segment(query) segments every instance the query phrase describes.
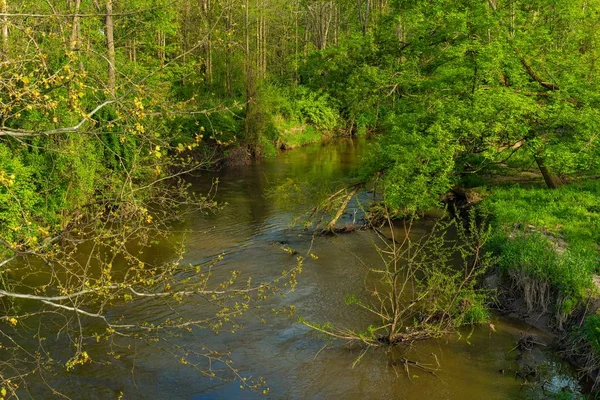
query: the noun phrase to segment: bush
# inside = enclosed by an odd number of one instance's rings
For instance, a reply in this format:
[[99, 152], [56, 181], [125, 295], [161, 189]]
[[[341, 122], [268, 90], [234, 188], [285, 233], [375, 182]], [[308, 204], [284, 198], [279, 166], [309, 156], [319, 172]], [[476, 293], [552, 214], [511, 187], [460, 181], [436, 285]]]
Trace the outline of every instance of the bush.
[[301, 119], [312, 125], [317, 129], [322, 131], [331, 132], [340, 126], [340, 118], [331, 101], [327, 95], [321, 92], [314, 92], [303, 87], [299, 87], [294, 95], [295, 97], [295, 107], [298, 111], [298, 114]]

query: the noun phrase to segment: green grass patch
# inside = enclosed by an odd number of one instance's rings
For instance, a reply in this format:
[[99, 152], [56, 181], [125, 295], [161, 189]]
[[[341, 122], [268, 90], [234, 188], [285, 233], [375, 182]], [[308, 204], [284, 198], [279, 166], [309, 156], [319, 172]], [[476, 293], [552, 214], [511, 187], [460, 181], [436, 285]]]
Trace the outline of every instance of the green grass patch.
[[273, 124], [278, 134], [276, 139], [277, 147], [284, 149], [292, 149], [315, 143], [322, 141], [323, 135], [315, 128], [309, 124], [286, 120], [281, 116], [279, 115], [274, 118]]
[[589, 182], [566, 186], [558, 190], [523, 188], [517, 186], [494, 188], [490, 190], [490, 196], [479, 206], [491, 215], [494, 232], [488, 247], [498, 259], [498, 264], [502, 271], [513, 277], [529, 277], [541, 282], [547, 282], [554, 295], [552, 298], [562, 314], [567, 315], [593, 292], [593, 276], [600, 269], [600, 182]]

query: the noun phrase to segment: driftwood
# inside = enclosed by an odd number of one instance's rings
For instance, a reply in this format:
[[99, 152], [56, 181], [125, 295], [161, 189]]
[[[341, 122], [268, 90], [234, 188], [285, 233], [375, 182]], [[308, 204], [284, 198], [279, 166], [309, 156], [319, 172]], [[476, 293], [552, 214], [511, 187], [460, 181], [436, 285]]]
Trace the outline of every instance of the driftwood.
[[333, 219], [329, 222], [327, 226], [324, 230], [324, 232], [333, 232], [335, 228], [336, 222], [340, 219], [349, 203], [354, 196], [358, 193], [359, 188], [355, 187], [347, 193], [344, 199], [338, 208], [336, 213]]
[[537, 341], [535, 335], [521, 332], [520, 336], [515, 347], [510, 350], [509, 353], [515, 350], [519, 349], [521, 352], [530, 351], [533, 349], [534, 345], [537, 345], [545, 347], [548, 345]]

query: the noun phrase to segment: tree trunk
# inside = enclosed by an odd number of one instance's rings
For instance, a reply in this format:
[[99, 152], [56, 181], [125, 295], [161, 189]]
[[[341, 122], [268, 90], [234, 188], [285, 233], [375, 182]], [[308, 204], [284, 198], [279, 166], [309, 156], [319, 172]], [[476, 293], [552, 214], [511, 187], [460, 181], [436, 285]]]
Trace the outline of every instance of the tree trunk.
[[[227, 96], [232, 97], [231, 60], [231, 43], [225, 43], [225, 87]], [[227, 15], [225, 19], [226, 25], [226, 31], [228, 35], [233, 35], [232, 17], [231, 10], [231, 6], [228, 7]]]
[[[2, 22], [2, 38], [1, 51], [1, 55], [0, 59], [8, 59], [8, 52], [9, 46], [8, 42], [9, 38], [8, 23], [8, 16], [4, 15], [1, 20]], [[0, 0], [0, 9], [2, 13], [7, 14], [8, 12], [8, 0]]]
[[264, 79], [267, 75], [267, 20], [264, 14], [264, 4], [262, 4], [260, 13], [261, 23], [262, 27], [260, 31], [261, 41], [262, 60], [261, 63], [261, 78]]
[[108, 70], [107, 89], [109, 93], [113, 96], [115, 95], [116, 76], [115, 57], [114, 34], [114, 26], [113, 17], [112, 0], [106, 0], [105, 32], [107, 48]]
[[203, 0], [202, 6], [204, 14], [204, 18], [206, 26], [207, 32], [207, 42], [205, 48], [205, 55], [206, 79], [209, 84], [212, 84], [213, 80], [212, 50], [212, 42], [211, 9], [211, 5], [210, 0]]
[[135, 37], [134, 37], [130, 40], [129, 57], [131, 62], [135, 64], [137, 63], [137, 43]]
[[166, 34], [163, 30], [159, 30], [156, 35], [157, 39], [157, 44], [158, 50], [157, 55], [160, 62], [161, 66], [163, 66], [166, 58]]
[[334, 25], [333, 30], [334, 28], [333, 37], [334, 45], [337, 46], [338, 44], [338, 34], [340, 13], [339, 6], [335, 4], [334, 5], [333, 11], [334, 15], [333, 20]]
[[366, 35], [369, 23], [371, 7], [371, 0], [357, 0], [358, 12], [361, 25], [361, 29], [363, 36]]
[[552, 173], [545, 164], [542, 157], [535, 155], [535, 160], [548, 188], [556, 189], [562, 186], [562, 183], [559, 177]]
[[81, 0], [75, 0], [74, 7], [74, 13], [72, 23], [72, 27], [69, 47], [71, 51], [79, 49], [81, 43], [80, 34], [80, 16], [79, 16]]
[[294, 62], [294, 86], [297, 86], [299, 79], [298, 73], [299, 61], [299, 20], [298, 22], [300, 9], [298, 1], [297, 3], [294, 12], [295, 34], [295, 39]]
[[308, 45], [309, 35], [310, 25], [309, 20], [308, 13], [306, 14], [305, 23], [304, 39], [303, 46], [303, 61], [307, 59], [308, 53]]
[[[261, 63], [262, 57], [260, 56], [261, 52], [261, 46], [260, 31], [261, 27], [260, 12], [256, 16], [255, 47], [255, 67], [254, 71], [255, 71], [257, 76], [261, 75], [260, 74], [261, 68]], [[258, 8], [261, 6], [257, 7]]]
[[250, 35], [249, 12], [249, 0], [245, 0], [245, 36], [246, 80], [246, 106], [244, 128], [245, 135], [246, 141], [249, 141], [250, 131], [249, 122], [250, 124], [249, 118], [251, 109], [253, 80], [251, 74], [252, 76], [252, 62], [250, 54]]

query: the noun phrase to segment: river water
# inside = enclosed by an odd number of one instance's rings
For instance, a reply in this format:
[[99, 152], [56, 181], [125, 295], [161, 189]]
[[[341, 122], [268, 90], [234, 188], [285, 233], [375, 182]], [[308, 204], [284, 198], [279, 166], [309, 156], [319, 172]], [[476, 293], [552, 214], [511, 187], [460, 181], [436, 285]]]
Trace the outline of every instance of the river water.
[[[548, 398], [550, 392], [577, 391], [581, 388], [571, 369], [557, 358], [549, 347], [539, 347], [524, 355], [513, 349], [521, 332], [535, 333], [538, 341], [550, 343], [551, 338], [524, 323], [493, 315], [494, 332], [487, 326], [468, 328], [442, 339], [418, 342], [409, 349], [371, 349], [355, 364], [362, 351], [325, 338], [296, 322], [299, 316], [315, 322], [363, 329], [374, 322], [370, 316], [344, 303], [347, 294], [365, 295], [364, 278], [368, 268], [380, 262], [371, 231], [361, 231], [335, 236], [315, 236], [291, 224], [292, 219], [309, 207], [308, 200], [291, 196], [286, 202], [276, 201], [270, 193], [292, 192], [291, 184], [311, 181], [313, 186], [331, 182], [347, 182], [365, 149], [365, 142], [344, 140], [332, 145], [316, 145], [284, 153], [276, 158], [245, 167], [204, 174], [192, 180], [194, 190], [206, 193], [215, 178], [220, 180], [216, 199], [227, 204], [221, 212], [207, 214], [201, 213], [188, 216], [181, 229], [192, 231], [184, 237], [187, 247], [185, 263], [202, 264], [224, 253], [219, 269], [241, 271], [244, 279], [250, 276], [256, 281], [274, 279], [284, 269], [293, 268], [296, 257], [282, 250], [282, 243], [304, 255], [309, 249], [319, 258], [307, 260], [296, 291], [287, 297], [268, 299], [264, 312], [256, 311], [243, 319], [244, 326], [234, 334], [195, 330], [165, 339], [154, 346], [101, 343], [96, 351], [119, 355], [110, 366], [79, 368], [52, 381], [73, 398], [116, 398], [123, 393], [123, 399], [231, 399], [235, 398], [318, 399], [487, 399]], [[269, 389], [268, 394], [241, 389], [239, 382], [209, 378], [177, 360], [183, 348], [200, 350], [207, 348], [228, 352], [241, 376], [251, 378], [263, 377]], [[203, 318], [207, 308], [196, 300], [187, 300], [176, 310], [159, 303], [129, 303], [127, 312], [149, 320], [184, 315], [188, 318]], [[402, 356], [439, 366], [436, 377], [414, 369], [407, 375], [402, 367], [394, 367], [392, 362]], [[542, 371], [537, 380], [544, 382], [544, 390], [526, 385], [514, 374], [529, 362]], [[292, 304], [296, 306], [296, 316], [288, 317], [271, 313], [270, 308]], [[426, 232], [428, 224], [416, 226], [416, 232]], [[223, 369], [223, 364], [215, 363], [214, 370]], [[158, 251], [150, 256], [161, 257]]]

